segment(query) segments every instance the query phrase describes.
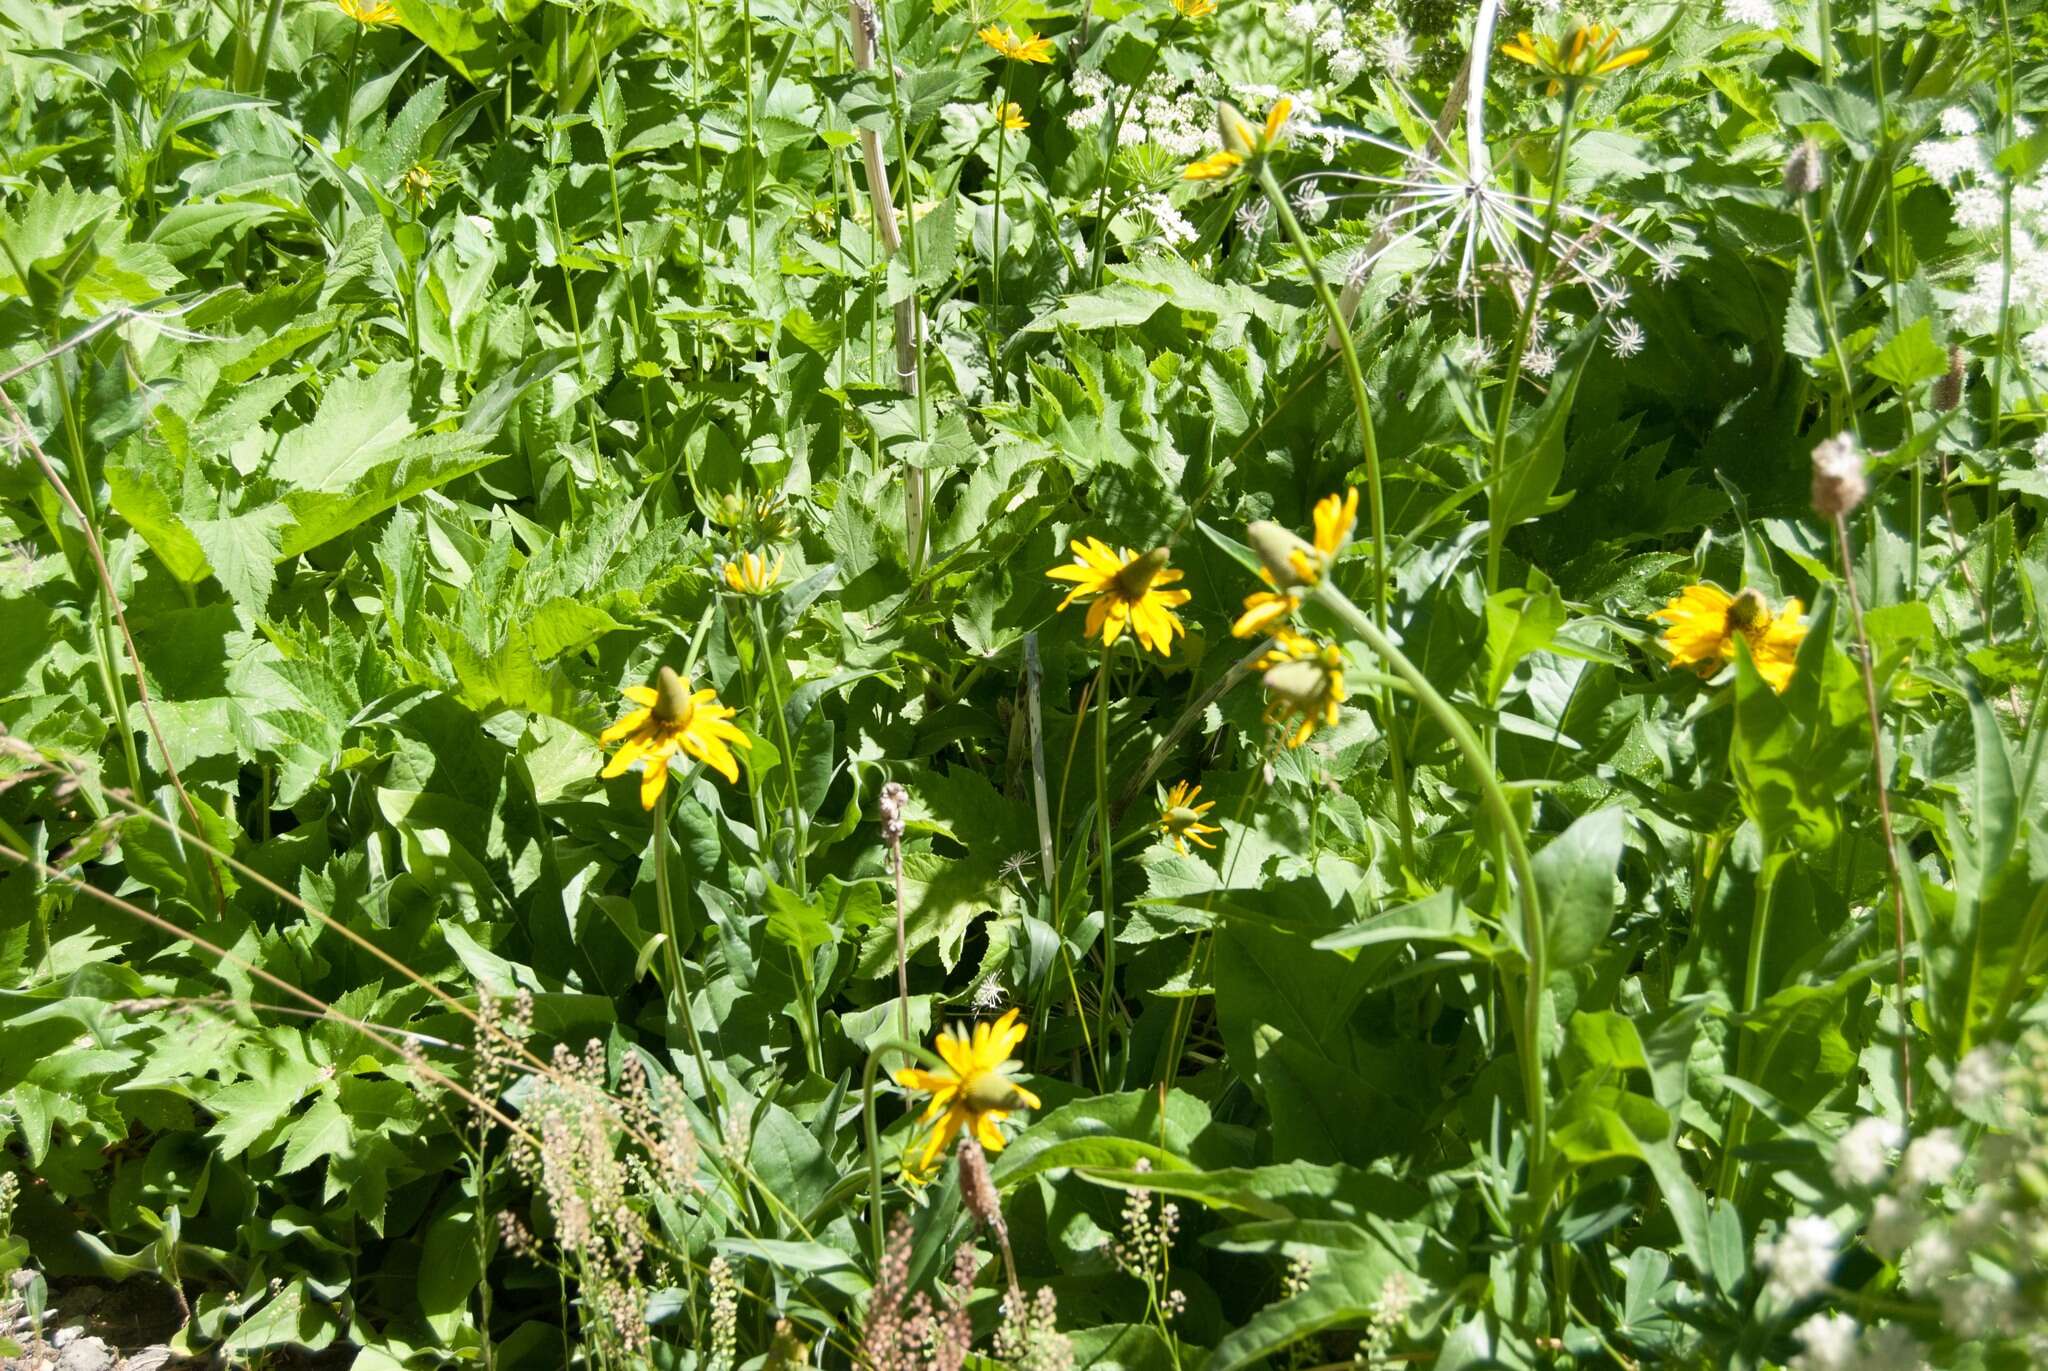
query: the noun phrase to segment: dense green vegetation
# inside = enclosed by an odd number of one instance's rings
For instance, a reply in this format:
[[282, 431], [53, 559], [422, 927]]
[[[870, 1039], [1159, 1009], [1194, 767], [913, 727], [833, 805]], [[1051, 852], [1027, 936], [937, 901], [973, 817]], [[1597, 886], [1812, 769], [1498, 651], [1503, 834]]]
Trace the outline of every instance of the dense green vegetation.
[[2048, 1358], [2048, 719], [2048, 409], [2048, 10], [2035, 0], [1137, 0], [0, 0], [0, 1300], [0, 1353], [47, 1364], [68, 1291], [119, 1280], [176, 1302], [174, 1347], [247, 1365], [711, 1368], [1791, 1367], [2028, 1367]]

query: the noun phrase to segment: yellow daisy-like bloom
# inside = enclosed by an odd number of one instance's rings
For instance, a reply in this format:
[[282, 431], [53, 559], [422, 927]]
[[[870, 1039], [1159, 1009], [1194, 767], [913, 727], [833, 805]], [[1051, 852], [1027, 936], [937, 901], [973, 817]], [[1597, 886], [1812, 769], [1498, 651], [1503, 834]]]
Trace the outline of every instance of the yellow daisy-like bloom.
[[1228, 179], [1255, 157], [1262, 156], [1275, 149], [1292, 111], [1292, 99], [1282, 96], [1269, 110], [1262, 128], [1255, 128], [1229, 101], [1219, 101], [1217, 111], [1219, 130], [1223, 148], [1199, 159], [1183, 170], [1182, 179], [1196, 181]]
[[1022, 131], [1029, 128], [1029, 123], [1023, 116], [1020, 105], [1015, 102], [999, 103], [995, 110], [996, 122], [1000, 128], [1013, 131]]
[[1265, 719], [1269, 724], [1299, 722], [1285, 742], [1289, 749], [1300, 747], [1319, 726], [1333, 726], [1338, 721], [1341, 703], [1347, 698], [1343, 677], [1343, 654], [1335, 644], [1318, 642], [1283, 626], [1278, 632], [1276, 645], [1258, 661], [1269, 696]]
[[1127, 626], [1141, 643], [1168, 657], [1174, 637], [1186, 631], [1174, 608], [1192, 599], [1190, 590], [1169, 587], [1183, 578], [1182, 571], [1167, 568], [1169, 551], [1162, 546], [1140, 556], [1128, 549], [1115, 550], [1095, 537], [1070, 542], [1076, 561], [1048, 570], [1048, 578], [1076, 583], [1058, 607], [1062, 611], [1078, 599], [1093, 599], [1084, 630], [1089, 637], [1099, 636], [1106, 646], [1115, 644]]
[[1647, 47], [1634, 47], [1615, 53], [1622, 34], [1610, 25], [1594, 24], [1573, 26], [1562, 38], [1550, 35], [1534, 35], [1525, 30], [1502, 47], [1502, 54], [1550, 77], [1549, 93], [1554, 95], [1566, 85], [1578, 85], [1643, 61], [1651, 54]]
[[1349, 541], [1357, 522], [1358, 492], [1352, 487], [1343, 495], [1330, 494], [1318, 502], [1313, 512], [1314, 543], [1306, 546], [1289, 535], [1279, 552], [1294, 584], [1282, 589], [1272, 571], [1262, 566], [1260, 574], [1269, 589], [1246, 596], [1241, 617], [1233, 624], [1232, 633], [1238, 637], [1255, 637], [1290, 619], [1302, 601], [1299, 587], [1314, 586]]
[[398, 23], [399, 16], [395, 6], [388, 0], [336, 0], [337, 6], [345, 16], [366, 27]]
[[918, 1123], [932, 1127], [929, 1138], [913, 1169], [921, 1173], [965, 1131], [990, 1153], [1002, 1150], [1006, 1143], [996, 1125], [1020, 1108], [1039, 1109], [1041, 1100], [1011, 1079], [1022, 1067], [1009, 1056], [1026, 1036], [1027, 1026], [1017, 1022], [1019, 1012], [1012, 1008], [993, 1023], [977, 1023], [970, 1031], [956, 1024], [939, 1032], [933, 1046], [948, 1068], [937, 1072], [912, 1067], [895, 1072], [896, 1083], [931, 1097]]
[[779, 582], [784, 564], [784, 556], [778, 552], [771, 566], [765, 553], [748, 551], [741, 558], [726, 561], [722, 575], [728, 587], [736, 593], [754, 596], [763, 596], [773, 590]]
[[977, 37], [1008, 60], [1044, 64], [1051, 63], [1054, 44], [1051, 38], [1033, 35], [1027, 28], [1021, 35], [1007, 25], [999, 26], [992, 24], [977, 32]]
[[1188, 853], [1188, 843], [1192, 842], [1205, 849], [1214, 849], [1204, 835], [1222, 832], [1219, 827], [1202, 822], [1203, 817], [1214, 808], [1214, 801], [1194, 803], [1201, 791], [1200, 786], [1179, 780], [1169, 790], [1157, 824], [1163, 835], [1184, 855]]
[[1648, 617], [1669, 625], [1660, 643], [1670, 652], [1672, 667], [1691, 667], [1710, 677], [1734, 658], [1736, 637], [1745, 639], [1758, 674], [1776, 691], [1783, 692], [1794, 674], [1797, 654], [1807, 633], [1801, 601], [1793, 597], [1774, 615], [1767, 600], [1757, 590], [1746, 588], [1732, 595], [1715, 585], [1704, 583], [1689, 586]]
[[1172, 0], [1174, 10], [1185, 19], [1198, 20], [1214, 13], [1217, 7], [1215, 0]]
[[639, 798], [645, 809], [652, 809], [667, 785], [669, 757], [679, 751], [713, 768], [734, 784], [739, 779], [736, 760], [728, 744], [751, 748], [751, 741], [729, 721], [737, 711], [718, 702], [715, 689], [709, 687], [693, 692], [687, 679], [663, 665], [653, 686], [630, 686], [621, 693], [636, 706], [600, 735], [601, 743], [625, 742], [600, 774], [607, 780], [621, 775], [636, 761], [644, 762]]

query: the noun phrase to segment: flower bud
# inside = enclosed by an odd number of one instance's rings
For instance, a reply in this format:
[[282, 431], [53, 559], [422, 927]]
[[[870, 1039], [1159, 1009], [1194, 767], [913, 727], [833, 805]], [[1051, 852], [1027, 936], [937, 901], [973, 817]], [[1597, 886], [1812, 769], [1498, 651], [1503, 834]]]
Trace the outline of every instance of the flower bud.
[[1823, 442], [1813, 450], [1811, 495], [1814, 509], [1826, 519], [1837, 519], [1853, 511], [1865, 497], [1867, 489], [1862, 455], [1853, 436], [1845, 432]]
[[1948, 370], [1936, 380], [1932, 389], [1932, 406], [1938, 412], [1946, 413], [1954, 410], [1960, 406], [1964, 393], [1968, 367], [1967, 354], [1959, 344], [1950, 347]]
[[1321, 662], [1314, 660], [1290, 660], [1275, 664], [1264, 673], [1263, 681], [1268, 692], [1289, 705], [1295, 713], [1305, 715], [1319, 714], [1326, 706], [1330, 695], [1328, 671]]
[[905, 832], [904, 814], [907, 807], [908, 791], [899, 783], [891, 782], [884, 785], [878, 798], [883, 840], [892, 845], [901, 841]]
[[1812, 137], [1804, 138], [1787, 160], [1783, 170], [1784, 185], [1791, 194], [1800, 197], [1810, 195], [1821, 189], [1825, 182], [1825, 165], [1821, 148]]
[[1218, 100], [1217, 115], [1220, 140], [1224, 149], [1241, 157], [1250, 157], [1256, 149], [1257, 131], [1234, 105], [1226, 100]]
[[1298, 566], [1313, 566], [1318, 555], [1314, 547], [1286, 528], [1271, 521], [1259, 520], [1251, 523], [1246, 530], [1248, 539], [1275, 587], [1284, 590], [1313, 582], [1299, 573]]

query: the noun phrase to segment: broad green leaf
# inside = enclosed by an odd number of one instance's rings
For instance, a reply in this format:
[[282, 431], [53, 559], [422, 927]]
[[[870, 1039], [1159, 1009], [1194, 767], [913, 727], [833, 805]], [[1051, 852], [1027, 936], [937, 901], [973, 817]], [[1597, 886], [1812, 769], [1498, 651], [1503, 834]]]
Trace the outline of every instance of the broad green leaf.
[[1612, 807], [1582, 817], [1537, 852], [1532, 862], [1543, 907], [1548, 965], [1552, 971], [1568, 970], [1583, 964], [1605, 940], [1613, 920], [1615, 904], [1615, 880], [1627, 833], [1626, 811]]

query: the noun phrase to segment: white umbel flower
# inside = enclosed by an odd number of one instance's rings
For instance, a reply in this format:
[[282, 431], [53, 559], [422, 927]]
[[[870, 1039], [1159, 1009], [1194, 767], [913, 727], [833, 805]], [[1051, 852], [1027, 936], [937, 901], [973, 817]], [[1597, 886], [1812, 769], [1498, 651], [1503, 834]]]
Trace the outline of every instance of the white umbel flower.
[[1779, 1237], [1757, 1246], [1757, 1263], [1768, 1272], [1767, 1288], [1783, 1305], [1795, 1304], [1824, 1289], [1836, 1259], [1841, 1237], [1832, 1223], [1815, 1216], [1801, 1216], [1788, 1221]]
[[1878, 1116], [1861, 1118], [1844, 1132], [1836, 1144], [1831, 1164], [1831, 1173], [1838, 1186], [1844, 1189], [1867, 1189], [1884, 1181], [1891, 1171], [1890, 1156], [1903, 1142], [1902, 1131], [1897, 1124]]
[[1802, 1346], [1802, 1352], [1789, 1361], [1790, 1371], [1850, 1371], [1856, 1364], [1859, 1328], [1854, 1319], [1837, 1312], [1814, 1314], [1799, 1325], [1794, 1334]]
[[[1958, 1063], [1953, 1076], [1951, 1094], [1959, 1110], [1966, 1115], [1976, 1117], [1988, 1110], [2001, 1094], [2004, 1076], [2003, 1062], [2010, 1050], [2002, 1044], [1987, 1044], [1975, 1048]], [[2048, 326], [2027, 336], [2022, 342], [2023, 349], [2036, 366], [2048, 366]]]
[[1776, 7], [1772, 0], [1724, 0], [1723, 9], [1724, 17], [1728, 22], [1760, 28], [1776, 28], [1780, 22]]
[[1904, 1192], [1913, 1193], [1946, 1182], [1962, 1164], [1965, 1154], [1953, 1130], [1942, 1127], [1914, 1140], [1906, 1149], [1899, 1173], [1899, 1185]]

